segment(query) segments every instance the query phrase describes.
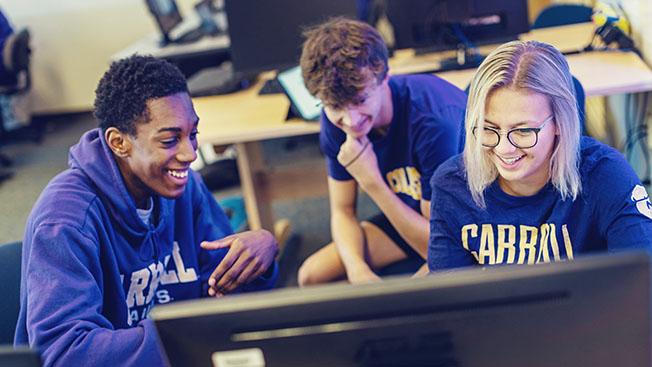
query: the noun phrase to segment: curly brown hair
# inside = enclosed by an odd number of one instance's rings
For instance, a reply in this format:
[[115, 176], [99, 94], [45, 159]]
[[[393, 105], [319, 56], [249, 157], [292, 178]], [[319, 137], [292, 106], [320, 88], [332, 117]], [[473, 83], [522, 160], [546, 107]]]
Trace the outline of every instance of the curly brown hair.
[[388, 69], [388, 50], [379, 33], [371, 26], [366, 23], [341, 17], [336, 17], [304, 32], [305, 40], [300, 61], [303, 79], [309, 92], [322, 100], [325, 105], [334, 108], [342, 108], [350, 104], [360, 104], [361, 91], [366, 87], [371, 77], [375, 78], [378, 83], [385, 79]]

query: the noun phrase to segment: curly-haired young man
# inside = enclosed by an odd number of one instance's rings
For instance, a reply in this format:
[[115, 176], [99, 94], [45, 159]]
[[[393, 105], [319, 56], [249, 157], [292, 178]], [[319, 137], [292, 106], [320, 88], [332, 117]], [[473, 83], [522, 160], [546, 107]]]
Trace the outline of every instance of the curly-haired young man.
[[183, 75], [171, 64], [151, 57], [133, 56], [112, 64], [101, 80], [96, 90], [95, 113], [101, 127], [87, 132], [70, 151], [69, 168], [53, 179], [44, 190], [33, 209], [26, 226], [22, 259], [21, 306], [15, 344], [28, 344], [41, 350], [44, 365], [141, 366], [164, 365], [163, 355], [158, 345], [153, 323], [146, 318], [152, 307], [161, 303], [272, 287], [276, 277], [275, 256], [278, 250], [276, 241], [268, 231], [255, 231], [233, 234], [226, 217], [198, 175], [188, 168], [196, 156], [199, 119], [194, 110]]
[[[299, 270], [299, 284], [304, 285], [332, 281], [346, 276], [351, 283], [378, 280], [375, 270], [406, 258], [414, 258], [423, 263], [426, 256], [429, 232], [430, 198], [429, 180], [438, 165], [460, 151], [459, 133], [463, 122], [466, 98], [463, 92], [454, 86], [432, 75], [388, 76], [388, 51], [378, 32], [365, 23], [343, 18], [335, 18], [307, 32], [301, 59], [302, 74], [308, 90], [322, 101], [324, 107], [321, 122], [320, 142], [327, 161], [333, 243], [328, 244], [306, 260]], [[382, 213], [359, 223], [356, 213], [356, 195], [358, 186], [370, 196]]]

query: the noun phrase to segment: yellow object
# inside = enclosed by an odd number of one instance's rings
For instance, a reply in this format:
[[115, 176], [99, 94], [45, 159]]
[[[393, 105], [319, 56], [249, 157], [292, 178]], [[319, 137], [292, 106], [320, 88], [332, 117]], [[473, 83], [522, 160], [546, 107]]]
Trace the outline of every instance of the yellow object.
[[592, 18], [594, 24], [599, 27], [609, 23], [613, 24], [614, 26], [618, 28], [626, 34], [630, 35], [630, 24], [620, 7], [615, 6], [608, 2], [598, 1], [595, 6]]

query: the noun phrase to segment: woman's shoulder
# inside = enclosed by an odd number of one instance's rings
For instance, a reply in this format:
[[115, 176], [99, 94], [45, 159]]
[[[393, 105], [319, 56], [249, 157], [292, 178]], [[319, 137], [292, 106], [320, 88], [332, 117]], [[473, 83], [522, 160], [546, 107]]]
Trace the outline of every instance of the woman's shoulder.
[[584, 179], [591, 178], [597, 174], [603, 175], [607, 174], [611, 175], [624, 174], [633, 174], [633, 170], [623, 155], [618, 150], [590, 137], [582, 137], [580, 148], [580, 171]]
[[582, 189], [584, 194], [595, 198], [599, 197], [604, 199], [613, 198], [622, 195], [631, 191], [636, 185], [640, 184], [639, 178], [622, 153], [610, 146], [589, 137], [583, 137], [581, 143], [581, 153], [580, 172], [583, 185]]
[[451, 157], [440, 165], [436, 170], [431, 179], [431, 185], [433, 186], [450, 187], [450, 185], [461, 185], [465, 188], [467, 180], [464, 165], [463, 154], [458, 154]]

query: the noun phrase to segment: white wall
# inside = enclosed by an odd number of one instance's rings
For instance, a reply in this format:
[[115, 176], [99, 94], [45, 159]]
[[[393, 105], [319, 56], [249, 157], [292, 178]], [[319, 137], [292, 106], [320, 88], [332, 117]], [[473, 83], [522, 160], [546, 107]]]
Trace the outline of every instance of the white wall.
[[[35, 113], [57, 113], [85, 111], [92, 109], [95, 88], [99, 79], [108, 66], [111, 55], [148, 34], [158, 30], [146, 7], [144, 0], [0, 0], [0, 7], [16, 30], [28, 26], [32, 35], [33, 60], [32, 65], [33, 89], [32, 102]], [[189, 14], [192, 10], [193, 0], [177, 0], [183, 14]]]
[[621, 5], [627, 14], [632, 26], [634, 40], [641, 50], [647, 63], [652, 65], [652, 22], [649, 21], [652, 19], [652, 1], [648, 0], [620, 0]]

